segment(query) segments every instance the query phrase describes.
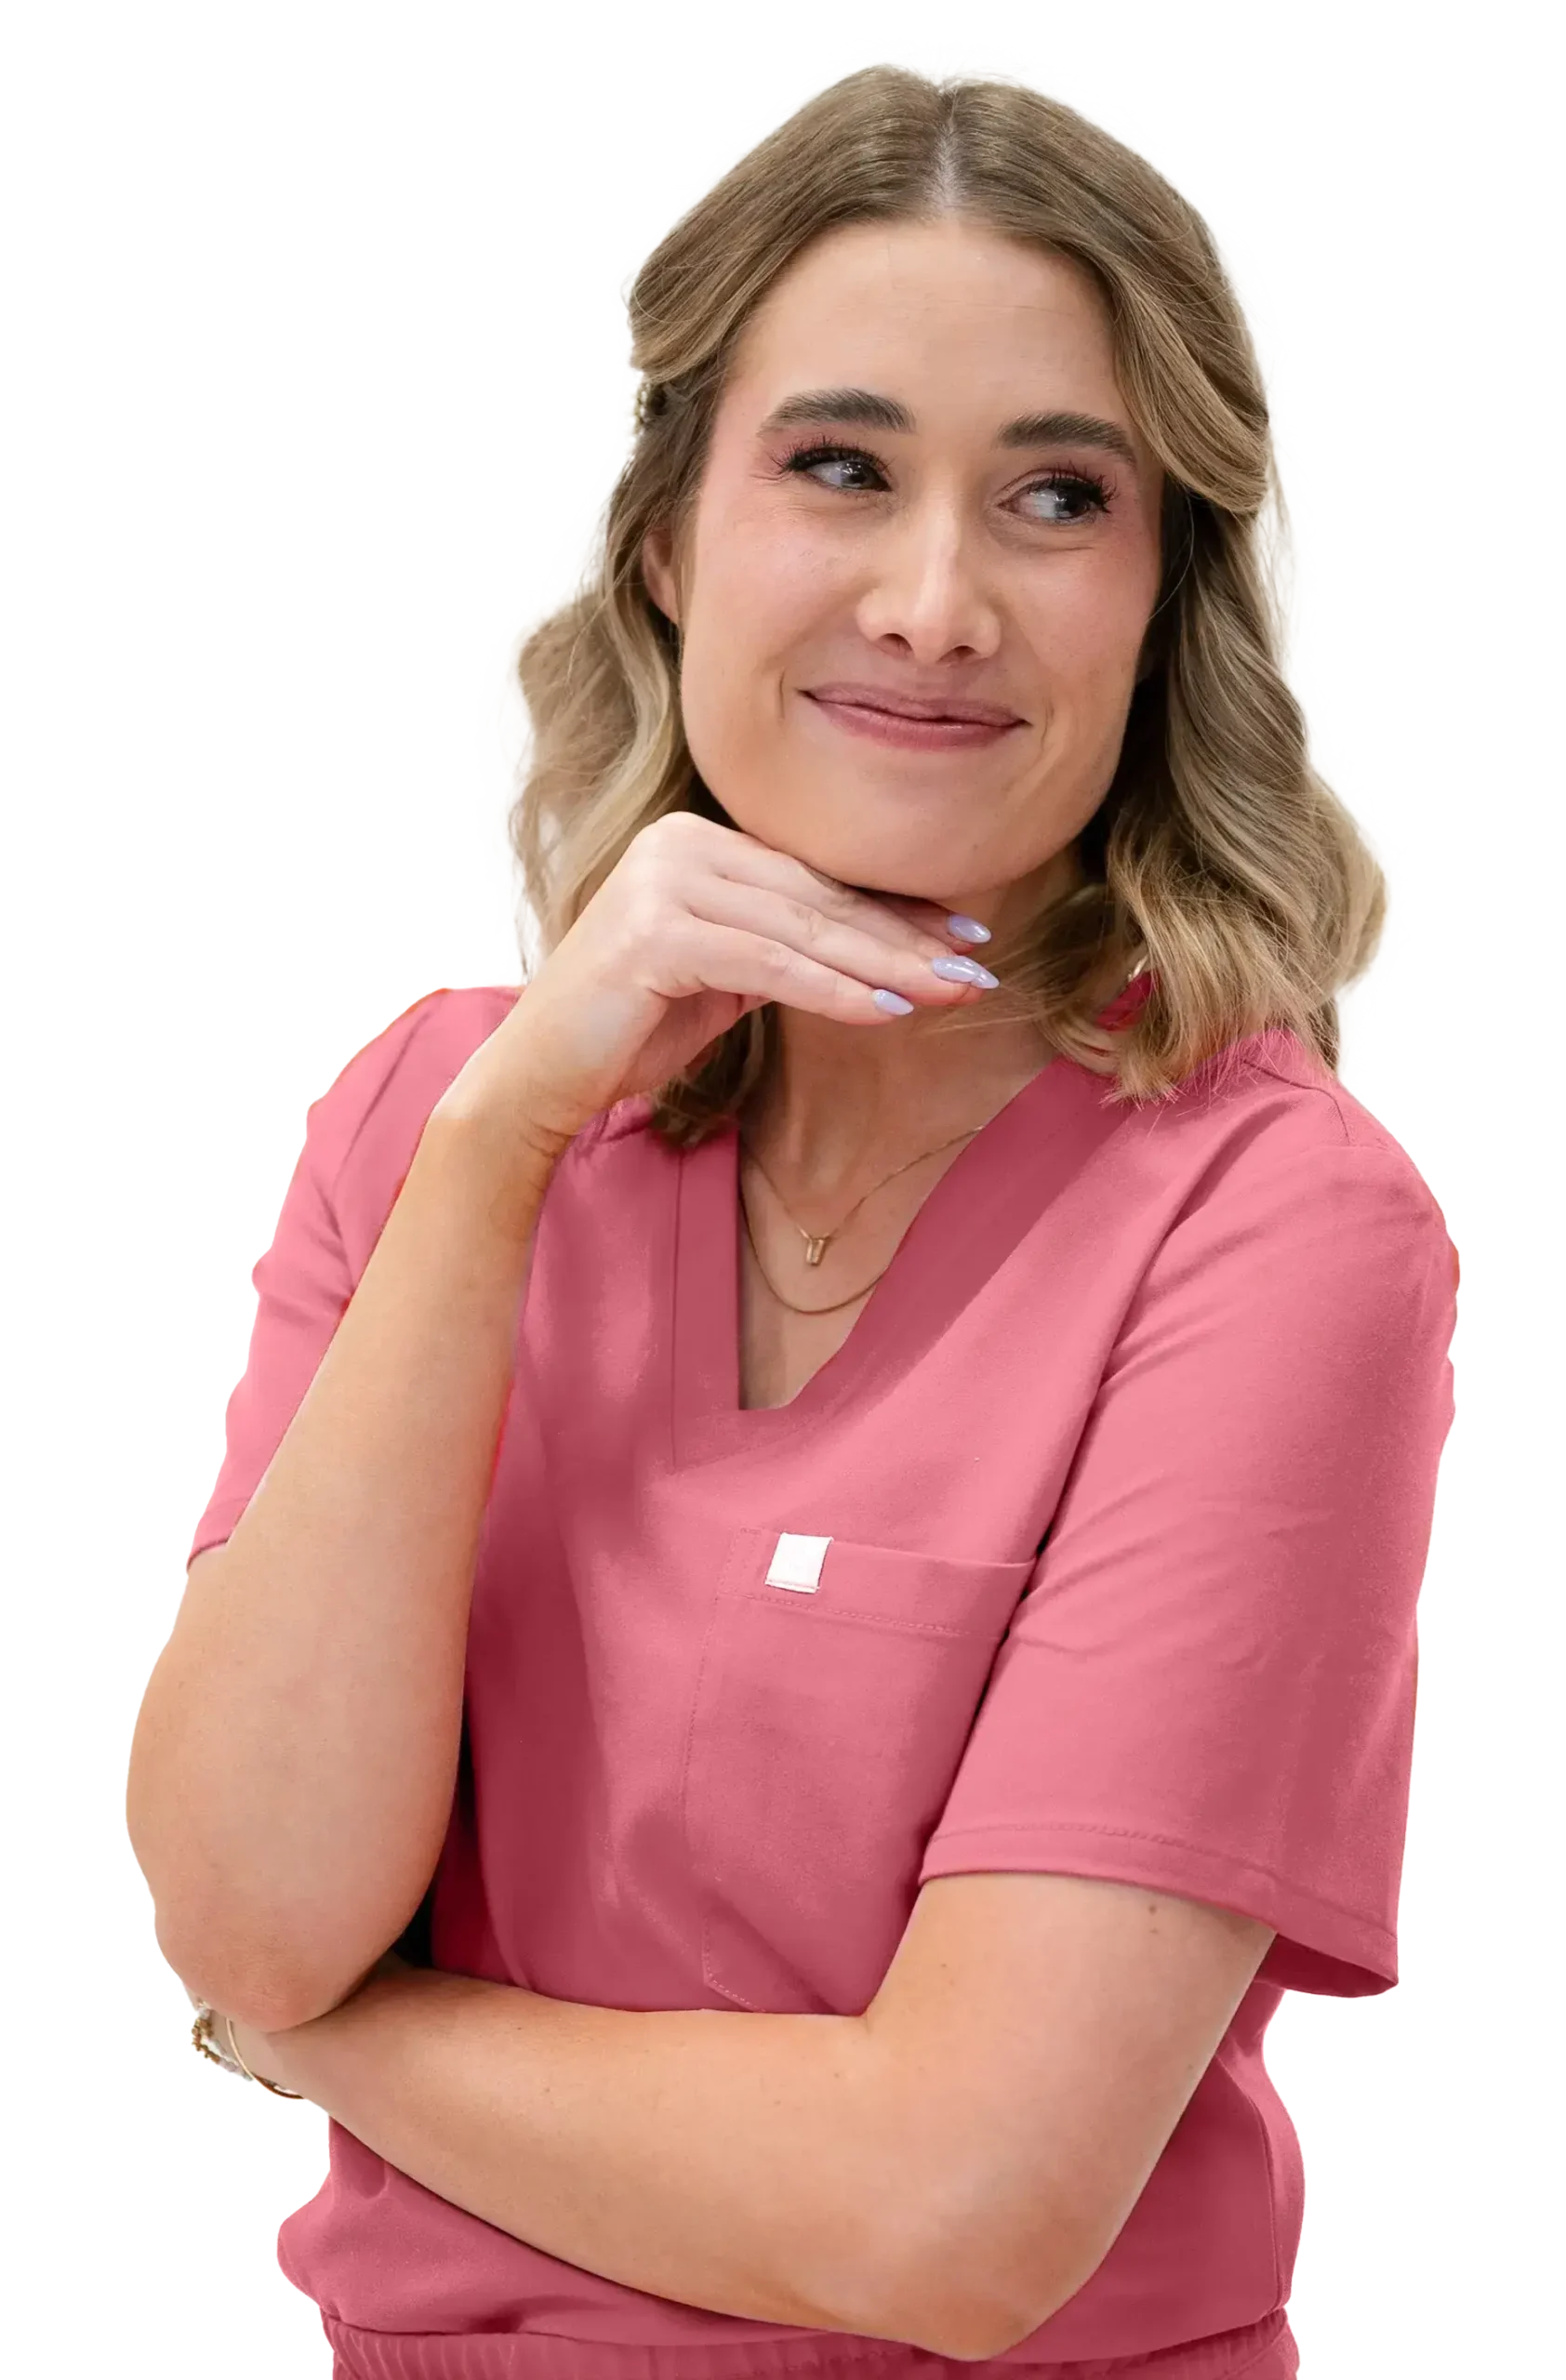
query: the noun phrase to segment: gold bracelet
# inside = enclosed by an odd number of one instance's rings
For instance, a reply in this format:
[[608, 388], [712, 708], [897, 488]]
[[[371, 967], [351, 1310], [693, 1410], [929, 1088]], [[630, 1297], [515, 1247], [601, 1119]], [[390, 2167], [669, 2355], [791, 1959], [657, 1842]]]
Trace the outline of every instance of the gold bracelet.
[[217, 2012], [209, 2003], [196, 2003], [198, 2013], [192, 2025], [192, 2039], [198, 2052], [231, 2071], [247, 2077], [276, 2095], [300, 2100], [305, 2095], [288, 2090], [265, 2077], [255, 2074], [244, 2061], [233, 2037], [232, 2017], [225, 2014], [224, 2022], [232, 2056], [225, 2056], [215, 2044], [213, 2021]]
[[242, 2070], [234, 2060], [225, 2055], [215, 2044], [212, 2025], [216, 2012], [210, 2004], [203, 2003], [190, 1995], [198, 2012], [192, 2023], [192, 2040], [198, 2052], [228, 2071], [238, 2075]]

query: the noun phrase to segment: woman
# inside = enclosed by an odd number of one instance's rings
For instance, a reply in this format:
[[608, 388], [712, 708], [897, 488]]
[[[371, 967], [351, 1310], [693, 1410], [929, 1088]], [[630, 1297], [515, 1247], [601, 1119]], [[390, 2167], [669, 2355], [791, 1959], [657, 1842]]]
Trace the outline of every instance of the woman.
[[966, 2365], [1282, 2380], [1299, 2368], [1285, 2310], [1303, 2211], [1298, 2143], [1262, 2060], [1282, 1990], [1355, 1996], [1390, 1988], [1415, 1687], [1415, 1608], [1450, 1401], [1455, 1255], [1413, 1164], [1336, 1078], [1338, 989], [1368, 963], [1383, 913], [1377, 867], [1308, 760], [1257, 544], [1273, 467], [1257, 364], [1205, 226], [1147, 165], [1067, 109], [1017, 87], [872, 70], [835, 85], [741, 162], [660, 244], [630, 294], [639, 420], [595, 579], [521, 654], [537, 740], [513, 824], [545, 954], [524, 985], [431, 992], [356, 1055], [311, 1109], [178, 1622], [148, 1689], [133, 1754], [129, 1820], [168, 1955], [221, 2056], [330, 2113], [330, 2178], [281, 2231], [283, 2270], [318, 2302], [343, 2375], [917, 2373]]

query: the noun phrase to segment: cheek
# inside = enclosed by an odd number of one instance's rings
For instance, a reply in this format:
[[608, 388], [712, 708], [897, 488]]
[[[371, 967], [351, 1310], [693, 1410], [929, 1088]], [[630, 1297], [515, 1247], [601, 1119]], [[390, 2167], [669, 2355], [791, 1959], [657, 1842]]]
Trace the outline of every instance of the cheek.
[[721, 537], [715, 539], [697, 578], [698, 597], [706, 612], [708, 628], [732, 654], [737, 647], [752, 657], [781, 654], [836, 601], [837, 588], [831, 543], [796, 514], [781, 509], [765, 514], [732, 516]]
[[1071, 690], [1132, 683], [1156, 588], [1139, 558], [1086, 553], [1059, 559], [1055, 568], [1035, 574], [1024, 585], [1019, 604], [1027, 621], [1027, 638], [1052, 686], [1068, 698]]
[[704, 553], [698, 545], [691, 606], [684, 626], [682, 698], [686, 736], [697, 767], [709, 780], [765, 769], [778, 723], [781, 689], [802, 667], [801, 655], [818, 644], [823, 625], [838, 615], [843, 599], [830, 549], [809, 524], [782, 511], [763, 517], [730, 511]]

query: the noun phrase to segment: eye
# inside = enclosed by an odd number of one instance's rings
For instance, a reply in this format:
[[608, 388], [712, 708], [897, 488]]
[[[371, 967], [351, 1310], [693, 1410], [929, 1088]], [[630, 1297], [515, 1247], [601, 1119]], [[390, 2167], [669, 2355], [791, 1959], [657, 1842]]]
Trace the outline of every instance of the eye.
[[1093, 474], [1070, 470], [1056, 470], [1031, 483], [1022, 494], [1029, 496], [1041, 492], [1068, 499], [1082, 508], [1054, 521], [1050, 525], [1072, 525], [1095, 514], [1107, 514], [1110, 508], [1110, 496], [1107, 483]]
[[[1014, 501], [1023, 506], [1034, 495], [1072, 509], [1029, 511], [1029, 517], [1044, 528], [1074, 528], [1109, 510], [1115, 489], [1093, 471], [1071, 471], [1061, 468], [1031, 482]], [[833, 488], [838, 495], [871, 495], [885, 485], [885, 475], [877, 461], [861, 447], [848, 447], [817, 441], [783, 456], [783, 471], [797, 471], [803, 479], [814, 479], [819, 488]]]
[[783, 467], [784, 471], [806, 475], [826, 463], [865, 466], [879, 475], [880, 467], [870, 456], [863, 450], [820, 442], [793, 450], [786, 458]]

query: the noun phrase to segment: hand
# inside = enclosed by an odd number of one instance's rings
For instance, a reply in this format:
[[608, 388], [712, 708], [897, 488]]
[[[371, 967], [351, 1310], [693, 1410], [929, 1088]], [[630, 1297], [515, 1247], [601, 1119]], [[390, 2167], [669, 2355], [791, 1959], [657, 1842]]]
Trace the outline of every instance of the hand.
[[737, 829], [677, 810], [642, 828], [500, 1025], [468, 1060], [433, 1112], [485, 1121], [551, 1160], [593, 1117], [624, 1097], [657, 1089], [747, 1012], [772, 1000], [852, 1024], [887, 1023], [872, 994], [884, 986], [920, 1006], [952, 1007], [983, 996], [980, 988], [932, 973], [930, 961], [962, 950], [938, 905], [909, 897], [859, 892]]

